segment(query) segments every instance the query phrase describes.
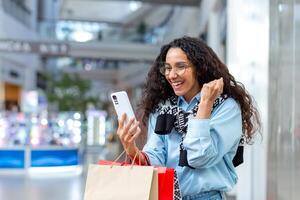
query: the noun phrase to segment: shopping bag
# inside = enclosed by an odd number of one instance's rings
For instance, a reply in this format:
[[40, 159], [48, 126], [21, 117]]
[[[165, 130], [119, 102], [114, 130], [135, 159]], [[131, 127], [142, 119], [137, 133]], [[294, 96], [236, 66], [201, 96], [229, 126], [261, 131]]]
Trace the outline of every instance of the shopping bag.
[[[157, 184], [157, 186], [152, 186], [156, 188], [158, 187], [158, 200], [179, 200], [181, 199], [181, 195], [179, 185], [178, 178], [177, 178], [175, 170], [172, 168], [163, 167], [157, 166], [158, 167], [154, 167], [154, 170], [157, 174], [158, 175], [153, 177], [157, 178], [157, 182], [153, 182]], [[100, 160], [97, 164], [104, 165], [127, 166], [132, 165], [125, 162], [116, 162], [104, 160]], [[151, 194], [154, 193], [155, 192], [151, 192]]]
[[88, 171], [85, 191], [84, 196], [84, 200], [158, 200], [158, 182], [157, 173], [152, 166], [136, 166], [104, 165], [90, 165]]
[[161, 167], [154, 168], [158, 170], [158, 186], [159, 200], [173, 200], [174, 188], [174, 169], [171, 168]]
[[176, 172], [173, 168], [161, 167], [155, 167], [156, 170], [158, 170], [158, 186], [159, 200], [181, 200], [181, 193], [178, 178]]

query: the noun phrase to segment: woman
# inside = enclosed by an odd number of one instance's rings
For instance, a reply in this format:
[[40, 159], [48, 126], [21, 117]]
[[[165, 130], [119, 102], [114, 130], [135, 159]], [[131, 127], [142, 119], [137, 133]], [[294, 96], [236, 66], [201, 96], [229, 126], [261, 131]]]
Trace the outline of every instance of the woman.
[[194, 200], [207, 199], [222, 199], [222, 193], [231, 189], [237, 181], [237, 177], [234, 166], [233, 159], [242, 138], [248, 143], [252, 141], [253, 135], [261, 126], [257, 109], [253, 106], [251, 97], [244, 88], [242, 84], [236, 82], [234, 78], [229, 72], [227, 67], [221, 62], [213, 51], [203, 41], [189, 37], [184, 37], [175, 40], [161, 48], [161, 51], [149, 72], [142, 97], [141, 107], [143, 111], [142, 122], [148, 122], [148, 140], [142, 151], [138, 149], [135, 142], [141, 131], [138, 120], [131, 119], [125, 125], [126, 114], [120, 119], [117, 133], [127, 154], [131, 157], [137, 156], [144, 165], [165, 166], [174, 168], [178, 175], [183, 200], [188, 199]]

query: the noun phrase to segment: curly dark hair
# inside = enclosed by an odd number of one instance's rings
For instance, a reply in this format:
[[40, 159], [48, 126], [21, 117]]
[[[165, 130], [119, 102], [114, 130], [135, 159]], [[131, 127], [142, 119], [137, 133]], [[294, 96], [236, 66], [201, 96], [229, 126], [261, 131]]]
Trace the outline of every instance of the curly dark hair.
[[244, 136], [246, 143], [251, 143], [253, 136], [256, 131], [260, 131], [261, 123], [259, 113], [257, 109], [253, 104], [253, 100], [249, 93], [246, 90], [243, 84], [235, 80], [235, 78], [230, 74], [226, 65], [220, 61], [220, 60], [210, 47], [202, 40], [195, 38], [184, 36], [184, 37], [176, 39], [162, 47], [160, 53], [155, 60], [148, 74], [146, 82], [143, 89], [143, 93], [140, 105], [140, 109], [142, 114], [141, 118], [144, 125], [145, 125], [151, 112], [153, 112], [155, 107], [160, 101], [165, 100], [175, 94], [171, 86], [163, 75], [159, 71], [160, 64], [165, 61], [167, 52], [171, 48], [180, 48], [185, 52], [190, 62], [196, 67], [197, 79], [200, 87], [204, 84], [219, 78], [223, 77], [224, 84], [223, 93], [236, 100], [239, 104], [241, 108], [242, 120], [242, 127]]

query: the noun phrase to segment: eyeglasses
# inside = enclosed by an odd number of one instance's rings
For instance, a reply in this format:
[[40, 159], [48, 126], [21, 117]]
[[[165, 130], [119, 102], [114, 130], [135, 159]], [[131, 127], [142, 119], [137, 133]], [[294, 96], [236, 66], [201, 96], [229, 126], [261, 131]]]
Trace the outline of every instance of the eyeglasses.
[[[184, 74], [187, 67], [188, 69], [189, 65], [186, 63], [183, 62], [179, 62], [175, 64], [174, 69], [176, 74], [180, 76]], [[160, 67], [159, 68], [160, 73], [165, 76], [169, 76], [172, 70], [172, 66], [170, 64], [166, 63], [162, 63]]]

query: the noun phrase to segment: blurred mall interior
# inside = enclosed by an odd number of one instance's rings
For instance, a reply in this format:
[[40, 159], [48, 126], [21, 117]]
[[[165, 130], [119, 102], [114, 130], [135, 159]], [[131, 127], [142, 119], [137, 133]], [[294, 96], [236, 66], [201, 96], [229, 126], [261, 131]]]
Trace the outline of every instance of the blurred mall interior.
[[141, 91], [148, 70], [163, 44], [175, 38], [185, 35], [201, 38], [206, 41], [226, 64], [238, 81], [242, 82], [255, 99], [261, 114], [263, 125], [263, 131], [253, 145], [247, 145], [245, 149], [245, 163], [237, 168], [239, 180], [235, 188], [226, 194], [228, 199], [247, 200], [293, 200], [300, 199], [299, 181], [300, 177], [300, 106], [296, 103], [300, 101], [300, 0], [135, 0], [0, 0], [0, 199], [6, 200], [67, 200], [79, 200], [83, 199], [88, 164], [95, 163], [100, 159], [113, 160], [119, 155], [122, 149], [116, 136], [117, 120], [110, 98], [111, 91], [126, 90], [135, 109], [140, 99]]

